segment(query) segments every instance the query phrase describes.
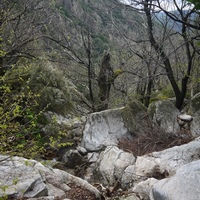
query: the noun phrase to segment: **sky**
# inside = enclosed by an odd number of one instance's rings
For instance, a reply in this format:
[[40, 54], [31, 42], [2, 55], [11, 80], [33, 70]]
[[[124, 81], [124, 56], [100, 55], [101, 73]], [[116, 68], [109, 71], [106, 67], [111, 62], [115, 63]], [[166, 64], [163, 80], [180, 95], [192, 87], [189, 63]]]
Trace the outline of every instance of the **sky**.
[[[173, 1], [174, 0], [160, 0], [161, 4], [163, 8], [169, 11], [172, 10], [176, 10], [176, 7]], [[129, 5], [134, 2], [140, 2], [140, 0], [121, 0], [121, 2], [122, 2]], [[188, 2], [185, 0], [176, 0], [176, 1], [179, 6], [180, 7], [185, 4], [185, 2]], [[188, 5], [187, 7], [184, 8], [187, 9], [188, 9]], [[183, 5], [182, 2], [184, 2], [184, 3]]]

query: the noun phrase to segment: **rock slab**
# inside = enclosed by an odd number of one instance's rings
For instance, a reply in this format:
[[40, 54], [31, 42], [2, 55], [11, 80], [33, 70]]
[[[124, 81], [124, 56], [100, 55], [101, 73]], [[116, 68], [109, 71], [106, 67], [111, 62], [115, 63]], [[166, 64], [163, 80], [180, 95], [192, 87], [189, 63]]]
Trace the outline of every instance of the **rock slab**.
[[54, 198], [57, 199], [62, 199], [66, 198], [66, 192], [72, 189], [67, 185], [71, 183], [80, 186], [88, 190], [95, 195], [97, 199], [101, 200], [101, 195], [99, 191], [94, 187], [86, 181], [80, 178], [74, 176], [64, 171], [47, 167], [38, 162], [34, 160], [29, 160], [24, 158], [18, 157], [4, 156], [0, 155], [0, 199], [5, 197], [6, 198], [18, 199], [27, 198], [45, 198], [49, 196], [50, 199]]
[[128, 138], [132, 137], [128, 130], [125, 126], [123, 120], [122, 113], [124, 108], [119, 108], [121, 109], [112, 109], [104, 111], [93, 113], [88, 117], [83, 134], [81, 145], [89, 151], [98, 151], [110, 145], [117, 145], [120, 138]]

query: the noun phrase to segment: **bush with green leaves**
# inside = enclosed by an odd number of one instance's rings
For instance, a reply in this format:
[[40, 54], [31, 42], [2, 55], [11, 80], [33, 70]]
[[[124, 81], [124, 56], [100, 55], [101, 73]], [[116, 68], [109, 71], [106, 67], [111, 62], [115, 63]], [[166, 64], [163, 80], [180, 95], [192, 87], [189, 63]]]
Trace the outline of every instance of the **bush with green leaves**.
[[44, 116], [43, 114], [48, 110], [64, 114], [69, 111], [72, 107], [70, 100], [69, 89], [68, 91], [67, 85], [63, 77], [60, 76], [63, 74], [55, 70], [52, 70], [44, 65], [37, 65], [28, 63], [24, 61], [21, 61], [11, 67], [4, 75], [0, 77], [0, 153], [3, 154], [17, 155], [29, 158], [35, 158], [46, 151], [46, 147], [56, 147], [56, 144], [59, 144], [61, 138], [67, 135], [66, 131], [60, 131], [57, 127], [51, 135], [44, 134]]
[[30, 157], [34, 157], [36, 152], [42, 152], [43, 150], [42, 142], [40, 132], [40, 127], [37, 122], [38, 116], [43, 112], [35, 112], [38, 106], [37, 99], [40, 94], [34, 92], [29, 88], [28, 84], [28, 80], [23, 79], [23, 76], [15, 76], [15, 73], [12, 74], [12, 71], [16, 71], [14, 67], [8, 71], [4, 76], [0, 77], [0, 144], [0, 154], [11, 154]]

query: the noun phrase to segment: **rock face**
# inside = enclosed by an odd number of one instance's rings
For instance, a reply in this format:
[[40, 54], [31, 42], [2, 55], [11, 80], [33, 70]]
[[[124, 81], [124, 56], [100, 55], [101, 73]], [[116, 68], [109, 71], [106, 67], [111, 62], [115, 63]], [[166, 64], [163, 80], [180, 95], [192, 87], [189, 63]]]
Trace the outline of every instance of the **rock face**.
[[195, 113], [193, 116], [193, 120], [190, 126], [190, 129], [192, 136], [196, 137], [200, 136], [200, 110], [196, 112]]
[[138, 177], [135, 173], [135, 166], [134, 164], [132, 165], [127, 166], [123, 173], [121, 180], [121, 185], [122, 189], [125, 189], [133, 187], [136, 182], [138, 181]]
[[158, 182], [158, 180], [154, 178], [148, 178], [147, 180], [139, 182], [139, 183], [131, 190], [137, 194], [141, 194], [139, 195], [143, 198], [141, 199], [150, 200], [148, 199], [154, 200], [152, 190], [153, 186]]
[[129, 138], [132, 136], [131, 135], [126, 127], [125, 127], [122, 116], [122, 112], [124, 108], [119, 108], [121, 109], [113, 109], [95, 113], [91, 114], [88, 118], [83, 132], [83, 136], [81, 144], [84, 147], [89, 151], [97, 151], [107, 146], [112, 145], [117, 145], [118, 143], [118, 139], [123, 138]]
[[0, 156], [0, 198], [6, 197], [15, 199], [26, 198], [37, 198], [46, 196], [53, 197], [52, 199], [56, 199], [58, 198], [62, 199], [66, 198], [66, 192], [70, 190], [69, 183], [73, 183], [77, 185], [81, 186], [93, 193], [98, 198], [96, 199], [101, 199], [101, 195], [98, 190], [91, 185], [86, 181], [79, 178], [71, 175], [66, 172], [56, 169], [49, 168], [36, 161], [32, 160], [28, 160], [23, 158], [17, 157]]
[[[200, 137], [186, 144], [180, 146], [176, 146], [158, 152], [154, 152], [141, 156], [134, 157], [132, 153], [124, 151], [117, 146], [119, 140], [123, 138], [129, 139], [133, 139], [135, 134], [145, 133], [148, 138], [148, 125], [146, 119], [151, 126], [151, 119], [155, 126], [163, 129], [170, 134], [173, 133], [178, 137], [188, 137], [176, 134], [180, 131], [177, 121], [177, 116], [184, 121], [187, 115], [180, 116], [180, 112], [168, 101], [152, 103], [148, 111], [150, 118], [149, 120], [146, 115], [146, 109], [134, 101], [124, 108], [109, 110], [91, 114], [88, 118], [86, 122], [81, 143], [76, 150], [67, 150], [68, 152], [62, 154], [62, 164], [69, 168], [75, 168], [80, 165], [85, 167], [84, 180], [68, 173], [60, 170], [47, 167], [36, 161], [17, 157], [0, 156], [0, 199], [6, 197], [17, 199], [23, 198], [32, 199], [44, 199], [48, 200], [59, 199], [67, 199], [66, 193], [71, 190], [70, 183], [80, 186], [88, 190], [96, 196], [96, 199], [101, 199], [101, 194], [105, 195], [107, 191], [112, 192], [116, 185], [120, 185], [122, 189], [131, 191], [131, 194], [118, 198], [122, 200], [137, 200], [141, 199], [150, 200], [164, 200], [168, 199], [173, 200], [196, 200], [200, 199], [200, 190], [197, 188], [200, 183]], [[79, 119], [68, 122], [60, 117], [60, 124], [69, 124], [68, 127], [72, 127], [73, 132], [72, 136], [81, 138], [84, 121]], [[196, 110], [192, 116], [193, 120], [189, 125], [191, 133], [195, 137], [200, 136], [200, 110]], [[102, 194], [85, 180], [102, 184]]]
[[155, 125], [166, 131], [168, 133], [174, 133], [174, 134], [180, 131], [180, 128], [177, 122], [177, 117], [180, 113], [180, 112], [174, 105], [171, 101], [165, 100], [167, 101], [159, 101], [151, 103], [149, 109], [148, 108], [148, 113], [154, 124]]
[[190, 104], [190, 112], [193, 114], [198, 111], [200, 110], [200, 93], [197, 93], [196, 95], [192, 97]]
[[124, 123], [127, 128], [132, 134], [136, 135], [144, 132], [148, 128], [148, 124], [149, 120], [147, 114], [147, 108], [140, 102], [135, 100], [133, 101], [132, 101], [128, 104], [126, 106], [123, 111], [123, 117]]
[[115, 146], [108, 146], [100, 155], [99, 159], [97, 160], [95, 172], [94, 171], [95, 178], [99, 180], [102, 179], [102, 182], [106, 185], [112, 186], [119, 180], [121, 181], [124, 171], [126, 168], [126, 167], [135, 163], [135, 157], [130, 153], [125, 152], [117, 147]]
[[185, 164], [189, 163], [200, 158], [200, 138], [197, 139], [187, 144], [179, 146], [177, 146], [158, 152], [154, 152], [147, 155], [142, 156], [138, 156], [135, 165], [135, 171], [136, 175], [147, 177], [150, 177], [159, 178], [159, 176], [163, 176], [164, 177], [168, 175], [166, 174], [174, 174], [176, 170]]
[[198, 160], [185, 165], [178, 169], [176, 173], [173, 177], [161, 180], [156, 183], [153, 187], [153, 194], [154, 200], [164, 200], [168, 199], [177, 200], [195, 200], [200, 199], [200, 192], [199, 188], [200, 182], [200, 160]]

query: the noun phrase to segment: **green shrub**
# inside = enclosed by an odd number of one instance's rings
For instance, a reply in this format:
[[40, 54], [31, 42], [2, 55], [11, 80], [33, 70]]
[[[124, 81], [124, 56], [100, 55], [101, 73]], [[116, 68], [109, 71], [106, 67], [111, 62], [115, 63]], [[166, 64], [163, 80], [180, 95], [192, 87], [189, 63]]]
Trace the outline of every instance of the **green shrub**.
[[[11, 70], [0, 78], [0, 95], [1, 93], [0, 100], [0, 153], [3, 154], [7, 154], [23, 156], [30, 157], [35, 157], [36, 154], [43, 151], [42, 142], [40, 132], [40, 127], [37, 121], [39, 116], [43, 111], [36, 112], [38, 105], [37, 99], [39, 95], [38, 93], [34, 93], [27, 85], [28, 81], [23, 80], [22, 76], [16, 77], [14, 83], [11, 75]], [[16, 82], [18, 84], [16, 87]]]
[[70, 97], [66, 82], [64, 81], [64, 77], [61, 77], [61, 73], [55, 70], [51, 70], [47, 67], [37, 67], [33, 64], [22, 62], [17, 64], [13, 65], [11, 69], [5, 73], [5, 75], [0, 77], [0, 154], [6, 154], [22, 156], [29, 158], [33, 158], [37, 157], [45, 152], [47, 146], [55, 146], [59, 143], [62, 136], [68, 132], [61, 132], [60, 129], [56, 129], [52, 134], [48, 135], [43, 132], [44, 124], [42, 123], [47, 123], [43, 115], [48, 109], [60, 113], [65, 113], [71, 109], [72, 105], [70, 102]]

